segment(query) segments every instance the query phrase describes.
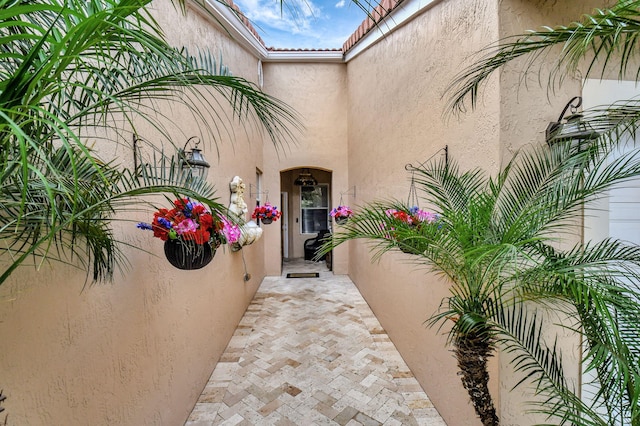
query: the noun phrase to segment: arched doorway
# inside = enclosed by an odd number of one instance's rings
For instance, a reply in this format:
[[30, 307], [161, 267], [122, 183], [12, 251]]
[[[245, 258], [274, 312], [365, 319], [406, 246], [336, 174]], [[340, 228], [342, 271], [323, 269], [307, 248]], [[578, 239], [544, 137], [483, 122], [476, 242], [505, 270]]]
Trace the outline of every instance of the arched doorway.
[[315, 253], [310, 249], [315, 239], [331, 231], [331, 222], [329, 214], [331, 210], [332, 171], [311, 167], [299, 167], [280, 172], [281, 203], [283, 215], [282, 230], [282, 257], [283, 265], [294, 263], [301, 268], [317, 269], [323, 265], [311, 259]]

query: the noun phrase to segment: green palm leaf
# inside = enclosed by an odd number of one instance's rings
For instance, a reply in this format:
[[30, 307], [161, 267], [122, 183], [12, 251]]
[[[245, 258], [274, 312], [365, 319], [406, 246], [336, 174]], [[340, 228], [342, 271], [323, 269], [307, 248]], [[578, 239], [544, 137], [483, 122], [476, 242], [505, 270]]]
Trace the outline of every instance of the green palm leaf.
[[[593, 244], [579, 244], [564, 251], [556, 248], [559, 237], [569, 235], [574, 228], [568, 227], [581, 213], [584, 202], [598, 197], [615, 185], [640, 175], [640, 158], [638, 150], [609, 161], [616, 144], [603, 139], [577, 150], [567, 143], [551, 147], [531, 147], [518, 153], [495, 177], [488, 177], [479, 169], [461, 173], [454, 162], [433, 161], [412, 172], [424, 199], [441, 216], [434, 226], [416, 227], [396, 220], [385, 213], [388, 208], [409, 212], [410, 207], [400, 202], [375, 202], [364, 206], [322, 247], [325, 252], [344, 242], [362, 238], [371, 244], [374, 259], [391, 250], [400, 250], [409, 254], [407, 260], [423, 265], [451, 280], [450, 294], [426, 323], [429, 327], [448, 325], [449, 343], [454, 346], [463, 373], [469, 347], [478, 349], [478, 357], [487, 358], [486, 350], [500, 349], [513, 353], [513, 363], [521, 385], [531, 380], [544, 403], [533, 403], [532, 410], [548, 415], [552, 422], [603, 425], [619, 417], [634, 424], [639, 413], [640, 329], [636, 320], [640, 314], [640, 248], [612, 239]], [[548, 341], [541, 329], [549, 326], [549, 319], [536, 313], [537, 309], [557, 311], [566, 317], [564, 326], [583, 335], [585, 339], [585, 367], [596, 371], [601, 390], [595, 397], [594, 407], [585, 405], [565, 380], [561, 365], [561, 353], [553, 340]], [[473, 399], [475, 385], [464, 381]], [[601, 407], [609, 414], [600, 415]]]
[[527, 57], [523, 72], [527, 73], [535, 70], [535, 65], [543, 63], [540, 58], [555, 46], [561, 45], [562, 49], [556, 60], [556, 65], [550, 76], [550, 86], [561, 82], [564, 76], [571, 75], [586, 59], [588, 68], [582, 76], [586, 78], [611, 66], [617, 66], [619, 77], [631, 73], [637, 79], [640, 75], [640, 70], [629, 69], [637, 51], [640, 23], [638, 19], [640, 8], [640, 0], [621, 0], [609, 9], [596, 10], [594, 14], [584, 16], [582, 20], [569, 25], [529, 32], [525, 34], [506, 38], [482, 51], [484, 57], [462, 71], [453, 81], [448, 90], [452, 95], [450, 103], [451, 108], [456, 111], [464, 111], [468, 101], [474, 109], [477, 103], [479, 90], [493, 72], [508, 63], [520, 57]]
[[[172, 118], [156, 112], [160, 103], [168, 103], [185, 108], [199, 125], [202, 133], [216, 144], [223, 139], [233, 137], [233, 122], [264, 131], [278, 149], [292, 137], [291, 129], [297, 129], [297, 117], [285, 104], [263, 93], [249, 81], [235, 76], [206, 50], [194, 55], [168, 45], [158, 24], [146, 9], [151, 0], [61, 0], [45, 1], [23, 0], [0, 0], [0, 162], [0, 208], [1, 255], [11, 256], [11, 265], [0, 276], [0, 283], [4, 282], [18, 266], [32, 258], [35, 265], [50, 259], [81, 265], [89, 270], [93, 280], [110, 279], [115, 268], [127, 266], [108, 224], [122, 210], [131, 210], [131, 204], [145, 206], [148, 202], [138, 197], [161, 193], [179, 194], [203, 201], [215, 211], [223, 212], [224, 208], [213, 199], [213, 188], [205, 182], [185, 178], [176, 167], [175, 160], [159, 154], [156, 167], [146, 167], [140, 177], [114, 163], [102, 163], [88, 146], [88, 138], [94, 140], [101, 152], [107, 144], [116, 144], [136, 133], [135, 123], [143, 123], [155, 129], [169, 141], [172, 129], [178, 127]], [[175, 3], [184, 9], [183, 0]]]

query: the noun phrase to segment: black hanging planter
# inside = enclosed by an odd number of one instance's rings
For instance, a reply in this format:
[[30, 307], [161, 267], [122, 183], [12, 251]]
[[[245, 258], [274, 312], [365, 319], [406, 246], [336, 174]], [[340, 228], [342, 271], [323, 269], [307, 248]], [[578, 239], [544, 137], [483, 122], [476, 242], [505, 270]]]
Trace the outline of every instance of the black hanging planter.
[[412, 240], [405, 240], [399, 241], [396, 236], [395, 238], [396, 242], [396, 247], [402, 252], [408, 254], [419, 254], [418, 250], [410, 243], [412, 242], [406, 242]]
[[273, 220], [272, 218], [266, 218], [266, 217], [261, 219], [261, 222], [266, 225], [270, 224], [274, 221]]
[[418, 249], [418, 248], [413, 245], [411, 241], [410, 242], [402, 241], [403, 242], [398, 242], [397, 247], [404, 253], [418, 255], [422, 252]]
[[185, 241], [178, 239], [174, 239], [165, 241], [164, 250], [167, 260], [175, 267], [182, 270], [194, 270], [202, 268], [211, 262], [215, 254], [216, 250], [212, 248], [210, 244], [197, 244], [192, 240]]
[[336, 224], [340, 225], [343, 225], [347, 223], [349, 218], [344, 216], [336, 216], [334, 217]]

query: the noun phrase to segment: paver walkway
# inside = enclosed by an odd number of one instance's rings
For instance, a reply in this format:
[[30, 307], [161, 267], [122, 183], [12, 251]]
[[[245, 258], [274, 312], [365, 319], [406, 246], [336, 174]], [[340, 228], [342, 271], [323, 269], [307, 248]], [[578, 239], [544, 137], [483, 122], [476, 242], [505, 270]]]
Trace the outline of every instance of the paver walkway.
[[[355, 286], [347, 276], [334, 275], [321, 264], [314, 267], [324, 269], [319, 278], [303, 278], [287, 279], [285, 275], [300, 266], [300, 262], [288, 266], [283, 277], [267, 277], [261, 285], [185, 425], [189, 426], [224, 425], [413, 425], [447, 426], [415, 379]], [[308, 271], [311, 262], [305, 262], [302, 271]]]

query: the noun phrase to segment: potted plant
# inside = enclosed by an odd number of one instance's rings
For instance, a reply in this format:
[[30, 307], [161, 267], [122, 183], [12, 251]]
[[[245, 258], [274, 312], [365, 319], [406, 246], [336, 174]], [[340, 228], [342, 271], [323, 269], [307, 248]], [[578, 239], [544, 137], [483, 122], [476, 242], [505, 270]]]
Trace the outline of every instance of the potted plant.
[[347, 206], [339, 205], [330, 212], [331, 217], [333, 217], [335, 221], [338, 225], [342, 225], [346, 223], [349, 218], [353, 216], [353, 211]]
[[252, 218], [261, 220], [265, 224], [270, 224], [274, 221], [277, 221], [281, 217], [281, 213], [276, 206], [272, 206], [269, 202], [264, 203], [266, 204], [260, 206], [256, 206], [252, 215]]
[[420, 233], [420, 231], [427, 231], [426, 227], [436, 223], [440, 217], [438, 214], [422, 210], [418, 206], [414, 206], [406, 210], [388, 209], [384, 212], [391, 220], [390, 228], [388, 234], [388, 238], [396, 240], [401, 251], [405, 253], [417, 254], [416, 250], [408, 239], [398, 238], [398, 235], [402, 233], [399, 228], [413, 228]]
[[155, 237], [159, 238], [165, 242], [164, 251], [167, 258], [172, 265], [179, 269], [188, 270], [199, 269], [207, 265], [213, 258], [218, 247], [222, 244], [231, 244], [237, 241], [240, 235], [239, 227], [231, 222], [228, 218], [220, 214], [214, 216], [202, 203], [190, 201], [187, 197], [174, 200], [174, 207], [170, 209], [161, 208], [156, 212], [152, 223], [138, 223], [137, 228], [153, 231]]
[[437, 221], [439, 218], [438, 214], [422, 210], [418, 206], [414, 206], [406, 210], [389, 209], [385, 211], [386, 215], [406, 224], [415, 227], [425, 224], [431, 224]]

